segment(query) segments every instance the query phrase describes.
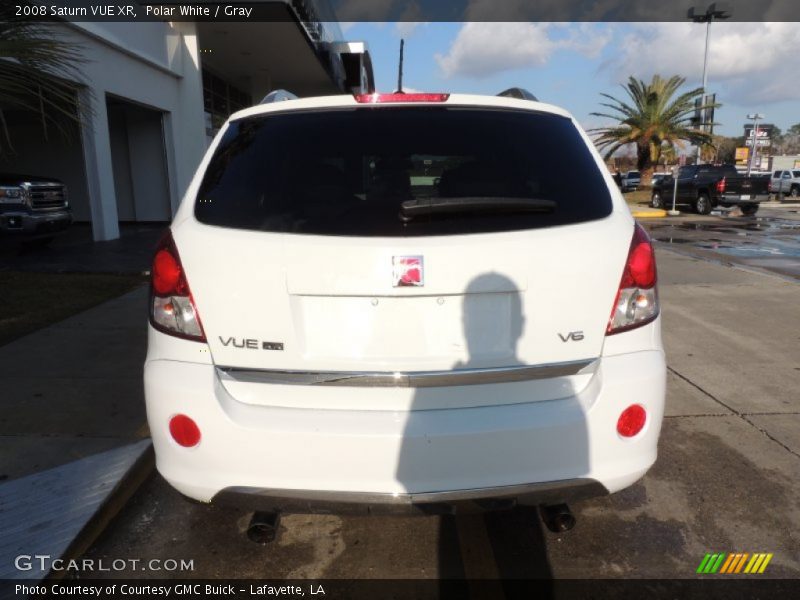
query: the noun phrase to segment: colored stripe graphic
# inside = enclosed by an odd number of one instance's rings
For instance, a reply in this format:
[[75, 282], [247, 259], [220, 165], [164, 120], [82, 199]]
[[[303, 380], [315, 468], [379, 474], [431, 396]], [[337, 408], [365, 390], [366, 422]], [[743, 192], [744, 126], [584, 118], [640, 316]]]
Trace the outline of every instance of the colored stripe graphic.
[[764, 573], [767, 566], [773, 557], [773, 553], [756, 553], [752, 554], [746, 553], [706, 553], [696, 571], [697, 573], [708, 574], [737, 574], [741, 573], [750, 574], [759, 574]]
[[720, 571], [722, 574], [730, 572], [730, 567], [735, 564], [738, 559], [739, 555], [737, 554], [729, 554], [727, 559], [724, 563]]
[[758, 573], [764, 573], [765, 570], [767, 565], [773, 557], [773, 553], [767, 553], [758, 571]]
[[703, 573], [705, 572], [705, 568], [710, 559], [711, 555], [707, 553], [702, 560], [696, 571], [696, 573]]
[[723, 561], [726, 555], [726, 553], [720, 553], [716, 561], [710, 571], [712, 574], [717, 572]]
[[750, 560], [744, 570], [744, 573], [751, 573], [752, 569], [757, 561], [759, 560], [760, 554], [756, 553], [755, 552]]
[[736, 567], [734, 572], [736, 573], [740, 573], [745, 563], [749, 556], [749, 553], [743, 553]]

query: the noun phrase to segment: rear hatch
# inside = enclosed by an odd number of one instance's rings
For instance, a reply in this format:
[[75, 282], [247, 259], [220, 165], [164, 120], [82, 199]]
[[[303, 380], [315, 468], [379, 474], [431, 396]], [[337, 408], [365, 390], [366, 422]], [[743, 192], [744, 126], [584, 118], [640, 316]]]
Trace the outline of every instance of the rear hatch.
[[[216, 366], [270, 373], [407, 373], [533, 366], [592, 361], [601, 354], [605, 331], [631, 239], [631, 218], [613, 210], [608, 187], [598, 165], [570, 119], [548, 113], [446, 105], [405, 105], [272, 113], [231, 122], [212, 158], [196, 199], [194, 216], [173, 231]], [[545, 400], [573, 394], [589, 383], [590, 370], [534, 383], [537, 399]], [[250, 382], [222, 380], [237, 400], [267, 404], [280, 403], [257, 378]], [[503, 401], [486, 393], [482, 404]], [[569, 183], [579, 173], [580, 193]]]

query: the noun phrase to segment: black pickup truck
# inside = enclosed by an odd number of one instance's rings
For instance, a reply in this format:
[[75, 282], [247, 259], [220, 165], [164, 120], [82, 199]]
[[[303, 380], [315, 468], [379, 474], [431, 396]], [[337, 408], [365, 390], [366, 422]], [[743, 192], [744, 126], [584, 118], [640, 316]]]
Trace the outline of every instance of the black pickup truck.
[[55, 178], [6, 173], [0, 173], [0, 237], [23, 239], [48, 239], [58, 232], [65, 230], [73, 222], [65, 184]]
[[[698, 214], [709, 214], [714, 207], [730, 207], [737, 204], [745, 215], [753, 215], [758, 211], [759, 203], [769, 199], [769, 176], [750, 176], [739, 174], [733, 165], [693, 165], [681, 167], [678, 172], [676, 204], [683, 205], [691, 205]], [[653, 185], [651, 197], [651, 206], [655, 208], [663, 208], [671, 206], [675, 180], [671, 175], [661, 179]]]

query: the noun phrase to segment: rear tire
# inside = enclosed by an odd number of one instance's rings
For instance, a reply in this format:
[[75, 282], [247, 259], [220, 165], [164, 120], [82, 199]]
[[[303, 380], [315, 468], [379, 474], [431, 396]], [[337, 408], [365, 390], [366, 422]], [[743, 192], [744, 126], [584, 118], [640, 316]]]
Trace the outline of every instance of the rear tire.
[[795, 199], [799, 197], [800, 197], [800, 187], [796, 186], [795, 186], [791, 188], [789, 195], [790, 197]]
[[749, 216], [754, 215], [758, 212], [759, 208], [759, 204], [748, 204], [746, 205], [740, 205], [740, 208], [743, 214]]
[[664, 209], [664, 203], [660, 193], [658, 192], [654, 192], [651, 197], [651, 202], [650, 204], [652, 208], [659, 209]]
[[698, 214], [703, 215], [707, 215], [711, 213], [712, 207], [710, 199], [707, 194], [700, 194], [697, 198], [695, 202], [695, 210]]

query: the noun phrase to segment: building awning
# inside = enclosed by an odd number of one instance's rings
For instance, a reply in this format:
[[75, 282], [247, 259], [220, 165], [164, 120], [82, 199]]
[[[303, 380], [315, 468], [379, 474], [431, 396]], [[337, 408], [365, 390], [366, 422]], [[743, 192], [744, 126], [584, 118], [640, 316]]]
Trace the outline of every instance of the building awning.
[[[348, 56], [352, 48], [361, 53], [361, 62], [368, 70], [368, 80], [372, 82], [372, 72], [365, 45], [359, 46], [344, 45], [315, 41], [289, 4], [282, 2], [269, 3], [275, 14], [272, 22], [243, 23], [239, 22], [196, 22], [201, 60], [204, 66], [224, 77], [232, 84], [251, 91], [255, 101], [274, 89], [285, 89], [301, 97], [352, 92], [353, 84], [348, 79], [348, 72], [352, 73], [352, 68], [345, 68], [345, 63], [352, 64], [354, 56]], [[358, 81], [365, 80], [362, 73]]]

